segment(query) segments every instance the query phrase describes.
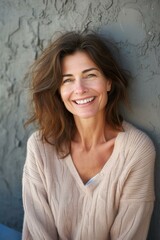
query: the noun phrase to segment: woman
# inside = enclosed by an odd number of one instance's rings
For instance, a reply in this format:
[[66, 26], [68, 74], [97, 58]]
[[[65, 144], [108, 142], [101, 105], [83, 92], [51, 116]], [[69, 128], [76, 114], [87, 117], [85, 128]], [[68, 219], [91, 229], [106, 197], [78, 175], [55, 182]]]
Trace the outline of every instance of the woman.
[[120, 101], [126, 102], [127, 78], [117, 64], [105, 43], [98, 35], [92, 33], [85, 34], [70, 32], [61, 36], [48, 46], [35, 63], [32, 70], [32, 85], [34, 109], [33, 115], [29, 122], [37, 121], [39, 130], [31, 135], [28, 141], [27, 154], [23, 177], [23, 199], [25, 214], [23, 232], [23, 240], [39, 240], [43, 239], [48, 240], [123, 240], [141, 240], [146, 239], [154, 202], [153, 174], [155, 151], [151, 140], [142, 132], [123, 120], [119, 113], [119, 105]]

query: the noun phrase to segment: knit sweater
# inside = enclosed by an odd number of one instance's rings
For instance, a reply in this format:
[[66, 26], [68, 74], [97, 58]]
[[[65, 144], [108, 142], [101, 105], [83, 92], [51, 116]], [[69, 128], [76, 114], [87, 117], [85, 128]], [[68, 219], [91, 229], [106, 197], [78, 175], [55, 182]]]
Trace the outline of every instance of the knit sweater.
[[25, 214], [24, 216], [23, 235], [22, 240], [121, 240], [146, 240], [154, 202], [154, 172], [154, 168], [155, 150], [152, 142], [147, 135], [127, 122], [123, 122], [124, 132], [120, 132], [116, 138], [114, 148], [110, 157], [101, 170], [92, 181], [85, 185], [81, 179], [75, 167], [70, 154], [65, 159], [59, 159], [53, 146], [45, 142], [41, 141], [38, 132], [33, 133], [28, 141], [27, 148], [27, 157], [23, 174], [23, 201]]

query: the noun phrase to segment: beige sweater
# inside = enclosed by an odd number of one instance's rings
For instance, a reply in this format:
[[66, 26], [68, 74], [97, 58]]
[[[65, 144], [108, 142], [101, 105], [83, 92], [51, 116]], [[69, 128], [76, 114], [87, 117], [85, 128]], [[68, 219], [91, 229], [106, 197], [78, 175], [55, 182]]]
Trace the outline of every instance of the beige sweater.
[[34, 133], [28, 140], [27, 157], [24, 168], [23, 181], [23, 200], [25, 213], [23, 231], [23, 240], [94, 240], [146, 240], [148, 229], [153, 208], [154, 199], [153, 174], [155, 154], [154, 146], [149, 138], [143, 133], [128, 123], [124, 122], [123, 125], [125, 132], [119, 133], [116, 139], [114, 150], [111, 156], [97, 176], [91, 182], [86, 185], [83, 184], [73, 163], [70, 155], [64, 159], [58, 159], [53, 146], [42, 142], [39, 138], [38, 132]]

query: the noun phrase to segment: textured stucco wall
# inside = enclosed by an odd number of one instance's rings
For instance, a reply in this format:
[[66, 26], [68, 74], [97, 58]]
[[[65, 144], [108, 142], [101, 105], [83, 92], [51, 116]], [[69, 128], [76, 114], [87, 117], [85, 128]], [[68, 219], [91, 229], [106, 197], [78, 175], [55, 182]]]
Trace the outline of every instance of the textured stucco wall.
[[160, 209], [159, 205], [160, 195], [160, 106], [160, 22], [159, 14], [160, 10], [160, 0], [80, 0], [4, 0], [0, 0], [0, 108], [0, 222], [20, 230], [22, 226], [23, 212], [21, 198], [21, 182], [22, 170], [25, 158], [26, 141], [31, 130], [22, 128], [27, 115], [28, 109], [26, 102], [27, 96], [27, 83], [23, 79], [28, 67], [33, 61], [42, 48], [48, 43], [55, 31], [72, 30], [83, 30], [88, 28], [97, 30], [116, 43], [120, 50], [119, 61], [121, 65], [132, 73], [133, 77], [130, 88], [130, 92], [132, 107], [132, 112], [126, 111], [126, 118], [147, 132], [153, 139], [157, 150], [156, 171], [156, 190], [157, 200], [151, 226], [150, 239], [160, 239], [160, 232], [159, 228], [160, 220]]

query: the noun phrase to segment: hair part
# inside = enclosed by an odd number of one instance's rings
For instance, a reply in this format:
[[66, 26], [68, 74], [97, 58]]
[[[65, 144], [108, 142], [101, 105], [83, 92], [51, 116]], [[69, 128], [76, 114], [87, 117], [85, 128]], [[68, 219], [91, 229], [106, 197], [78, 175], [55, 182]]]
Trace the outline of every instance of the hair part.
[[70, 153], [71, 147], [71, 142], [76, 131], [73, 115], [66, 109], [61, 99], [59, 91], [62, 80], [62, 74], [61, 63], [63, 58], [67, 55], [73, 54], [77, 51], [82, 51], [87, 53], [95, 64], [97, 65], [107, 79], [111, 79], [112, 83], [111, 91], [109, 92], [108, 101], [106, 108], [106, 120], [109, 125], [115, 129], [121, 129], [123, 119], [119, 111], [119, 103], [121, 102], [128, 103], [127, 96], [128, 79], [125, 72], [118, 65], [112, 55], [106, 40], [99, 36], [97, 33], [92, 33], [66, 32], [68, 33], [63, 34], [54, 41], [47, 47], [33, 64], [29, 73], [29, 77], [32, 83], [31, 90], [33, 109], [33, 114], [27, 122], [27, 124], [34, 122], [38, 123], [38, 127], [40, 131], [42, 139], [49, 143], [54, 145], [59, 157], [65, 157]]

